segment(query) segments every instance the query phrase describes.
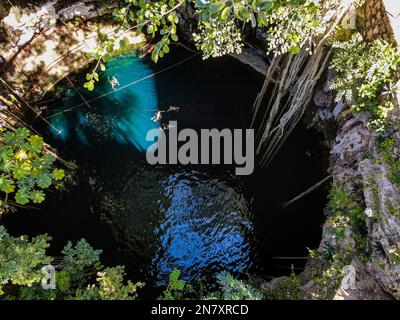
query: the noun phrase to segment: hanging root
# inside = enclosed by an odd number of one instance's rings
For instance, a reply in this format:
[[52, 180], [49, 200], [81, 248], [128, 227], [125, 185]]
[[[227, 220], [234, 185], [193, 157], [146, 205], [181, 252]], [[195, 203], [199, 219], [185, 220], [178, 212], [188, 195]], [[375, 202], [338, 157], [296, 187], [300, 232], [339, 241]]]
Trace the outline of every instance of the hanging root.
[[285, 208], [289, 205], [299, 200], [312, 192], [320, 187], [326, 182], [330, 180], [333, 176], [332, 174], [326, 177], [322, 180], [315, 184], [311, 187], [302, 193], [291, 200], [283, 204], [282, 207]]
[[[269, 164], [295, 127], [303, 115], [307, 105], [311, 100], [314, 88], [322, 73], [325, 69], [329, 60], [331, 53], [331, 49], [325, 45], [330, 36], [351, 8], [352, 2], [337, 10], [339, 13], [334, 20], [328, 26], [324, 36], [321, 36], [313, 41], [315, 50], [311, 56], [308, 51], [303, 49], [298, 55], [289, 54], [284, 57], [278, 56], [274, 57], [271, 63], [261, 90], [257, 97], [253, 106], [253, 114], [251, 126], [257, 128], [256, 141], [256, 151], [260, 158], [260, 164], [264, 166]], [[265, 94], [271, 87], [271, 94], [268, 99], [266, 107], [262, 108], [262, 104]], [[277, 84], [272, 83], [272, 79], [277, 80]], [[278, 73], [279, 66], [281, 66]]]

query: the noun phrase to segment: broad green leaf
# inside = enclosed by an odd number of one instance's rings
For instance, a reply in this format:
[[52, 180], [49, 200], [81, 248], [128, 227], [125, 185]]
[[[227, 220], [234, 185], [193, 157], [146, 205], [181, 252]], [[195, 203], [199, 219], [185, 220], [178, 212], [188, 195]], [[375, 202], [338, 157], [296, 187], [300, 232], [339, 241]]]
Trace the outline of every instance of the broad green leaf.
[[53, 176], [55, 180], [60, 180], [64, 178], [65, 174], [64, 170], [60, 169], [54, 169], [53, 172]]
[[45, 195], [42, 191], [38, 190], [34, 190], [36, 191], [31, 192], [30, 198], [32, 199], [33, 203], [37, 203], [36, 204], [43, 202], [45, 199]]
[[30, 151], [37, 153], [39, 153], [43, 150], [42, 149], [44, 142], [43, 138], [37, 135], [32, 135], [28, 140], [30, 144]]
[[24, 139], [28, 137], [29, 137], [30, 133], [30, 131], [26, 128], [22, 127], [24, 128], [18, 128], [15, 132], [15, 136], [20, 139]]
[[29, 201], [28, 195], [22, 190], [19, 190], [15, 195], [15, 201], [19, 204], [23, 205], [28, 203]]
[[250, 14], [246, 7], [242, 6], [240, 8], [239, 6], [238, 17], [239, 19], [243, 21], [248, 21], [246, 20], [250, 19]]
[[217, 2], [215, 3], [211, 3], [209, 6], [209, 10], [211, 14], [213, 14], [217, 13], [222, 10], [225, 6], [225, 3], [223, 2]]
[[49, 174], [43, 173], [39, 175], [36, 178], [37, 185], [42, 188], [47, 188], [51, 185], [52, 181], [51, 176]]
[[227, 8], [224, 8], [221, 14], [221, 20], [226, 20], [227, 17], [231, 10], [231, 8], [229, 7], [225, 7]]
[[22, 179], [26, 177], [30, 174], [31, 170], [31, 164], [27, 161], [25, 161], [16, 167], [13, 173], [14, 178], [18, 179], [18, 180]]
[[14, 181], [9, 179], [4, 176], [0, 177], [0, 190], [6, 193], [10, 193], [14, 191], [15, 189]]
[[13, 151], [12, 147], [4, 145], [2, 146], [0, 146], [0, 159], [2, 160], [7, 159], [13, 156]]

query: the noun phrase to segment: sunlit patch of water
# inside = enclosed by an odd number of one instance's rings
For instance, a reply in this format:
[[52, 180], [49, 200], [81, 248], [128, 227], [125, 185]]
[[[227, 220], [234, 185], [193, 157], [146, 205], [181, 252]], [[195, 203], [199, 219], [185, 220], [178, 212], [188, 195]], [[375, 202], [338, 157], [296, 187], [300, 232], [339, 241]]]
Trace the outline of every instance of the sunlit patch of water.
[[[63, 100], [63, 108], [67, 112], [60, 113], [50, 118], [53, 126], [61, 130], [61, 134], [50, 128], [54, 137], [64, 142], [77, 138], [79, 142], [86, 146], [89, 142], [91, 134], [97, 141], [103, 141], [112, 138], [122, 144], [131, 144], [140, 151], [145, 151], [150, 144], [145, 138], [148, 130], [159, 127], [159, 121], [152, 121], [152, 117], [158, 109], [158, 101], [154, 78], [149, 78], [118, 91], [113, 90], [108, 80], [114, 77], [119, 80], [120, 86], [124, 86], [134, 81], [142, 79], [152, 73], [152, 69], [145, 63], [140, 62], [138, 57], [132, 55], [128, 57], [113, 58], [108, 64], [107, 69], [92, 93], [85, 92], [89, 105], [85, 104], [74, 110], [74, 107], [84, 102], [78, 94], [71, 94], [72, 88]], [[101, 108], [91, 107], [90, 100], [106, 93], [111, 93], [106, 96]]]

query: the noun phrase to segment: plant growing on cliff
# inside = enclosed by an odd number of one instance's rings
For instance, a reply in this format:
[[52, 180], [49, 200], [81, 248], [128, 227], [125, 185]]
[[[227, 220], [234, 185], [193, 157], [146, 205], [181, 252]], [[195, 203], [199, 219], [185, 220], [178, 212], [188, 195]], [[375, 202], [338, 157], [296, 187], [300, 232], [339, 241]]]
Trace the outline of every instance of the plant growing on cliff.
[[394, 150], [397, 149], [395, 145], [396, 145], [395, 139], [391, 138], [387, 138], [382, 140], [380, 144], [380, 149], [382, 156], [383, 162], [388, 166], [389, 170], [387, 177], [395, 186], [400, 187], [400, 162], [397, 155], [395, 154]]
[[400, 57], [400, 52], [391, 45], [386, 42], [379, 39], [375, 40], [371, 43], [366, 42], [359, 33], [355, 33], [349, 41], [341, 42], [335, 42], [333, 45], [336, 51], [331, 61], [331, 67], [336, 73], [335, 79], [330, 83], [330, 87], [337, 92], [336, 101], [344, 101], [351, 106], [353, 111], [360, 112], [367, 112], [370, 116], [370, 124], [374, 126], [377, 131], [385, 131], [389, 123], [390, 112], [394, 106], [390, 101], [381, 95], [384, 88], [386, 88], [386, 97], [392, 95], [387, 92], [388, 88], [394, 88], [390, 84], [392, 83], [394, 75], [399, 69]]
[[212, 300], [216, 299], [221, 300], [259, 300], [263, 299], [263, 294], [257, 289], [247, 282], [242, 280], [235, 279], [230, 273], [226, 272], [222, 272], [217, 275], [217, 282], [219, 286], [219, 290], [209, 294], [202, 298], [206, 300]]
[[314, 283], [321, 287], [315, 292], [311, 292], [313, 297], [319, 299], [332, 299], [336, 291], [339, 287], [344, 276], [345, 276], [344, 267], [350, 263], [351, 259], [348, 257], [344, 257], [338, 254], [334, 254], [330, 262], [325, 264], [326, 265], [321, 275], [314, 278]]
[[43, 202], [45, 198], [44, 190], [48, 188], [53, 184], [58, 188], [64, 176], [64, 171], [53, 167], [55, 159], [53, 155], [46, 151], [45, 145], [42, 137], [36, 135], [32, 135], [28, 129], [24, 128], [19, 128], [14, 132], [0, 129], [1, 138], [0, 153], [0, 190], [6, 195], [2, 201], [2, 210], [0, 214], [5, 210], [9, 201], [9, 195], [14, 194], [15, 203], [23, 205], [30, 202], [37, 203]]
[[329, 193], [328, 197], [329, 201], [328, 205], [331, 212], [330, 218], [334, 221], [339, 217], [346, 221], [345, 225], [341, 224], [339, 225], [344, 228], [349, 227], [353, 228], [356, 231], [364, 230], [365, 226], [365, 219], [366, 215], [362, 207], [350, 196], [348, 192], [344, 186], [333, 184]]
[[304, 1], [281, 1], [278, 6], [275, 6], [269, 15], [265, 16], [260, 26], [267, 26], [267, 35], [268, 51], [278, 55], [289, 53], [298, 54], [305, 45], [309, 50], [312, 45], [312, 38], [323, 32], [324, 28], [320, 14], [324, 3], [321, 1], [306, 0]]
[[281, 278], [283, 279], [276, 284], [272, 289], [267, 292], [267, 298], [271, 300], [304, 300], [300, 290], [301, 285], [300, 280], [293, 271], [289, 277]]

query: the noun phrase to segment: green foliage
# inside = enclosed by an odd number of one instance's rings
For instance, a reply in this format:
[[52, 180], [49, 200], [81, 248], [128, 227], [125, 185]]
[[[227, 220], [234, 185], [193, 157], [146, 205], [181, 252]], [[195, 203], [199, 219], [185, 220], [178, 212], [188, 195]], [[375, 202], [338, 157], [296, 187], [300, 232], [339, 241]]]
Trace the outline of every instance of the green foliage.
[[64, 261], [66, 264], [66, 269], [72, 273], [84, 270], [85, 267], [88, 267], [99, 261], [99, 257], [102, 251], [93, 249], [84, 239], [81, 239], [75, 246], [69, 241], [62, 251], [64, 255]]
[[385, 138], [380, 144], [380, 148], [383, 160], [384, 163], [388, 166], [389, 170], [387, 177], [395, 186], [400, 187], [400, 162], [398, 158], [394, 152], [395, 147], [396, 149], [396, 144], [395, 139], [391, 138]]
[[216, 277], [218, 290], [212, 289], [211, 290], [209, 282], [204, 288], [204, 279], [198, 279], [193, 283], [193, 286], [180, 278], [180, 272], [178, 269], [174, 269], [169, 276], [169, 281], [166, 289], [163, 293], [161, 299], [168, 300], [198, 299], [209, 300], [221, 299], [226, 300], [259, 300], [263, 298], [263, 296], [261, 292], [250, 284], [242, 280], [235, 279], [232, 275], [227, 272], [221, 272]]
[[124, 268], [123, 266], [115, 266], [117, 267], [106, 268], [102, 271], [97, 273], [96, 284], [89, 285], [84, 289], [78, 289], [76, 296], [72, 299], [83, 300], [134, 300], [137, 296], [137, 289], [142, 288], [145, 284], [140, 282], [134, 283], [128, 281], [126, 285], [122, 282], [125, 275]]
[[250, 0], [234, 1], [208, 0], [195, 1], [195, 5], [198, 16], [200, 33], [194, 35], [197, 47], [203, 51], [205, 58], [212, 56], [213, 57], [235, 52], [237, 53], [241, 51], [241, 37], [239, 31], [236, 25], [250, 24], [252, 28], [259, 27], [266, 27], [267, 31], [267, 35], [268, 51], [278, 55], [290, 52], [295, 54], [299, 53], [301, 48], [308, 42], [311, 42], [311, 38], [322, 31], [318, 15], [322, 6], [322, 2], [318, 1], [304, 0], [282, 0], [254, 1]]
[[267, 297], [272, 300], [304, 300], [300, 290], [300, 280], [293, 271], [290, 276], [290, 277], [286, 278], [279, 282], [279, 284], [269, 291]]
[[321, 250], [322, 255], [326, 261], [328, 261], [332, 260], [335, 250], [333, 246], [329, 242], [325, 242], [322, 247]]
[[71, 279], [70, 272], [66, 270], [60, 270], [62, 271], [57, 271], [56, 276], [56, 281], [58, 290], [62, 293], [68, 292], [69, 288], [70, 290], [71, 283]]
[[194, 33], [193, 37], [197, 47], [203, 52], [203, 59], [206, 59], [210, 57], [220, 57], [232, 53], [240, 54], [243, 46], [241, 33], [234, 21], [230, 20], [231, 21], [221, 21], [204, 24], [199, 24], [198, 33]]
[[[37, 236], [29, 240], [27, 236], [13, 237], [8, 234], [2, 225], [0, 227], [0, 299], [9, 299], [51, 300], [56, 299], [79, 299], [130, 300], [137, 297], [137, 289], [143, 287], [143, 283], [133, 283], [129, 280], [125, 285], [124, 280], [125, 272], [122, 266], [107, 268], [100, 270], [99, 261], [100, 250], [95, 250], [83, 239], [74, 245], [70, 241], [64, 248], [61, 262], [54, 263], [52, 257], [46, 255], [46, 250], [49, 246], [50, 237], [46, 235]], [[42, 267], [53, 263], [56, 270], [56, 289], [46, 290], [42, 288], [41, 283], [44, 276]], [[91, 285], [90, 280], [97, 271], [96, 283]]]
[[365, 213], [362, 207], [354, 200], [352, 198], [344, 187], [336, 184], [333, 184], [328, 196], [329, 202], [329, 206], [331, 213], [329, 221], [334, 229], [336, 234], [337, 238], [343, 238], [346, 229], [351, 228], [357, 233], [366, 234], [365, 225]]
[[[156, 62], [170, 51], [170, 43], [178, 40], [179, 9], [189, 5], [195, 10], [195, 17], [198, 23], [198, 29], [193, 35], [196, 46], [203, 54], [203, 58], [216, 57], [232, 53], [240, 53], [243, 46], [243, 38], [241, 30], [248, 26], [252, 28], [261, 27], [266, 29], [268, 51], [277, 55], [289, 53], [296, 54], [306, 45], [311, 46], [313, 37], [322, 33], [327, 25], [327, 21], [323, 21], [321, 12], [327, 5], [323, 0], [179, 0], [164, 0], [152, 1], [130, 0], [120, 0], [118, 8], [113, 10], [113, 16], [120, 25], [115, 31], [124, 32], [134, 29], [139, 33], [144, 32], [147, 36], [156, 40], [151, 56], [152, 60]], [[104, 70], [106, 61], [113, 51], [115, 41], [112, 35], [98, 35], [101, 45], [91, 54], [97, 62], [92, 72], [87, 74], [85, 88], [92, 91], [99, 78], [98, 69]]]
[[186, 294], [191, 293], [193, 289], [191, 285], [187, 284], [185, 280], [180, 279], [180, 272], [178, 269], [174, 268], [174, 269], [169, 276], [169, 281], [166, 290], [164, 290], [163, 295], [161, 298], [165, 300], [181, 300], [184, 298]]
[[207, 295], [202, 299], [211, 300], [217, 299], [230, 300], [262, 300], [263, 296], [260, 291], [253, 287], [249, 284], [244, 281], [235, 279], [232, 275], [226, 272], [223, 272], [217, 275], [217, 283], [219, 284], [220, 290], [216, 292]]
[[276, 55], [281, 55], [287, 53], [297, 54], [305, 45], [311, 47], [313, 37], [323, 32], [325, 26], [322, 22], [319, 9], [323, 7], [323, 1], [303, 0], [287, 0], [285, 1], [276, 1], [280, 5], [275, 5], [269, 15], [261, 15], [260, 21], [262, 25], [268, 26], [267, 32], [268, 51], [272, 52]]
[[337, 91], [337, 101], [343, 100], [351, 106], [353, 111], [360, 112], [367, 112], [370, 116], [370, 123], [379, 132], [385, 131], [389, 124], [389, 115], [394, 106], [390, 99], [394, 94], [394, 89], [393, 80], [395, 72], [399, 70], [400, 56], [400, 52], [395, 48], [386, 42], [378, 39], [370, 43], [365, 42], [359, 33], [355, 33], [349, 41], [333, 43], [336, 51], [331, 61], [331, 67], [336, 71], [337, 75], [334, 80], [330, 83], [331, 88]]
[[388, 252], [391, 259], [395, 265], [400, 265], [400, 247], [396, 245], [392, 245], [389, 249], [389, 252]]
[[[340, 185], [333, 184], [328, 196], [329, 200], [329, 208], [331, 213], [328, 219], [329, 224], [333, 230], [334, 237], [342, 244], [341, 249], [345, 251], [344, 255], [351, 254], [358, 254], [361, 259], [367, 259], [370, 253], [370, 246], [368, 245], [367, 228], [365, 221], [366, 216], [364, 208], [358, 204], [358, 202], [352, 198], [344, 187]], [[337, 252], [334, 252], [339, 248], [335, 248], [329, 243], [325, 243], [324, 247], [322, 247], [322, 253], [326, 261], [332, 261]], [[352, 238], [354, 241], [354, 249], [350, 248], [348, 244], [342, 241], [347, 237], [346, 231], [351, 231]]]
[[349, 264], [349, 257], [343, 257], [339, 254], [335, 254], [327, 267], [326, 267], [321, 276], [314, 278], [314, 282], [323, 289], [312, 294], [313, 298], [320, 299], [331, 299], [334, 295], [337, 289], [340, 285], [342, 280], [345, 275], [344, 266]]
[[40, 203], [44, 201], [45, 197], [43, 190], [49, 188], [53, 183], [57, 186], [64, 176], [64, 171], [61, 169], [53, 169], [53, 164], [55, 160], [54, 156], [46, 152], [43, 138], [37, 135], [32, 135], [28, 129], [24, 128], [18, 128], [15, 132], [2, 130], [2, 142], [0, 146], [0, 190], [6, 194], [5, 199], [3, 202], [3, 211], [5, 207], [10, 194], [14, 194], [16, 203], [24, 205], [31, 201], [34, 203]]
[[5, 285], [10, 284], [29, 287], [41, 280], [43, 276], [42, 267], [51, 263], [53, 258], [46, 256], [46, 250], [49, 246], [48, 242], [51, 238], [46, 235], [35, 236], [30, 242], [27, 236], [22, 236], [15, 238], [9, 235], [3, 226], [0, 226], [0, 296], [3, 292], [2, 289]]

